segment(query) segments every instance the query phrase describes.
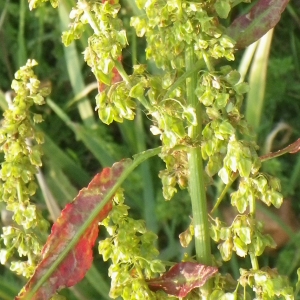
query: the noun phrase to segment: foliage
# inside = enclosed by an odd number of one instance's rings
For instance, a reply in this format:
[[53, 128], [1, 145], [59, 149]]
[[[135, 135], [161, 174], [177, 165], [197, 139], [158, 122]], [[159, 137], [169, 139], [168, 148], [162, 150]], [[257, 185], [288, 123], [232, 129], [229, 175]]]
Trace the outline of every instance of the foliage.
[[[1, 262], [6, 263], [18, 251], [19, 256], [27, 256], [28, 262], [11, 262], [11, 270], [31, 278], [15, 299], [62, 299], [60, 294], [52, 295], [63, 287], [70, 287], [85, 277], [104, 298], [149, 299], [183, 298], [190, 299], [275, 299], [293, 299], [297, 296], [299, 281], [294, 290], [288, 277], [269, 267], [263, 267], [259, 259], [268, 247], [276, 247], [272, 237], [264, 233], [263, 224], [257, 217], [259, 202], [279, 209], [283, 201], [280, 180], [266, 171], [266, 161], [286, 153], [298, 153], [300, 140], [276, 152], [259, 154], [257, 141], [244, 116], [244, 97], [253, 86], [250, 75], [250, 86], [243, 81], [245, 74], [236, 70], [233, 62], [238, 50], [257, 40], [277, 24], [288, 2], [261, 0], [240, 17], [232, 19], [242, 1], [223, 0], [194, 2], [179, 0], [99, 1], [78, 0], [75, 4], [50, 1], [53, 7], [58, 7], [61, 23], [65, 24], [66, 11], [70, 11], [71, 24], [62, 34], [68, 74], [76, 95], [64, 108], [48, 98], [47, 108], [31, 107], [43, 104], [50, 91], [43, 87], [32, 70], [36, 61], [30, 60], [16, 74], [12, 86], [16, 93], [14, 99], [5, 111], [1, 131], [1, 149], [4, 155], [1, 172], [1, 199], [6, 202], [6, 209], [14, 212], [13, 219], [17, 224], [3, 228]], [[92, 265], [92, 247], [98, 235], [98, 221], [106, 228], [108, 237], [101, 237], [98, 249], [104, 260], [111, 263], [107, 274], [111, 277], [110, 288], [106, 285], [101, 273], [95, 271], [100, 281], [96, 283], [87, 271]], [[160, 175], [163, 198], [176, 208], [170, 219], [163, 219], [163, 225], [157, 225], [155, 205], [160, 216], [164, 206], [155, 200], [156, 184], [151, 172]], [[55, 199], [62, 193], [67, 200], [76, 195], [76, 189], [89, 181], [84, 166], [96, 173], [95, 164], [110, 165], [115, 161], [119, 162], [97, 174], [94, 178], [62, 212], [58, 219], [59, 207]], [[41, 233], [46, 231], [47, 224], [37, 206], [28, 201], [32, 198], [41, 199], [34, 178], [36, 174], [54, 224], [47, 241]], [[87, 74], [90, 69], [97, 80], [90, 87], [95, 90], [96, 110], [100, 119], [108, 128], [95, 121], [90, 102], [86, 97], [90, 90], [79, 90], [85, 86], [82, 74]], [[229, 195], [237, 213], [228, 225], [221, 221], [221, 203]], [[178, 199], [189, 194], [193, 220], [187, 230]], [[180, 242], [187, 252], [183, 258], [176, 254], [174, 234], [178, 232], [180, 226]], [[231, 276], [223, 273], [227, 261], [234, 262], [239, 257], [239, 269], [231, 270]], [[52, 10], [40, 0], [29, 1], [29, 9]], [[63, 124], [64, 130], [37, 126], [43, 119], [42, 113], [48, 124]], [[166, 165], [162, 171], [160, 162], [151, 167], [148, 158], [158, 155]], [[44, 147], [46, 169], [42, 170], [41, 145], [44, 135], [47, 142]], [[87, 67], [81, 69], [76, 48], [82, 51]], [[122, 148], [113, 142], [113, 135], [120, 136], [126, 146]], [[68, 143], [73, 131], [83, 144]], [[129, 206], [124, 204], [125, 196], [133, 215], [143, 216], [147, 222], [129, 216]], [[68, 148], [65, 154], [46, 134], [56, 137], [61, 148]], [[209, 215], [207, 198], [212, 198], [214, 207]], [[25, 49], [25, 40], [20, 33], [20, 49]], [[120, 186], [127, 177], [130, 183], [125, 185], [125, 195]], [[154, 137], [143, 130], [146, 123]], [[75, 103], [78, 111], [66, 111]], [[138, 152], [133, 159], [119, 160]], [[130, 61], [126, 55], [129, 48], [132, 52]], [[146, 51], [136, 51], [137, 43]], [[57, 88], [67, 89], [57, 80]], [[189, 245], [194, 237], [195, 250]], [[20, 18], [24, 24], [24, 6]], [[150, 121], [142, 120], [142, 111]], [[20, 51], [19, 62], [26, 56]], [[87, 153], [91, 163], [84, 163]], [[244, 263], [243, 258], [249, 258], [250, 265]], [[80, 115], [81, 125], [74, 122]], [[167, 239], [165, 250], [161, 239]], [[49, 107], [56, 113], [49, 116]], [[265, 64], [260, 70], [265, 75]], [[41, 174], [44, 170], [46, 175], [46, 181]], [[185, 260], [176, 264], [172, 260]], [[132, 172], [142, 163], [137, 172]], [[152, 147], [160, 143], [161, 147]]]

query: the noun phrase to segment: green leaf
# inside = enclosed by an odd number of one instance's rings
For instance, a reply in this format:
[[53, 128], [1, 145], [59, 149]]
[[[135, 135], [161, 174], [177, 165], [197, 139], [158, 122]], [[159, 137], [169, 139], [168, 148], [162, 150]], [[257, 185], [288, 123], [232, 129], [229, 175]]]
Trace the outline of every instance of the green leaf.
[[216, 11], [220, 18], [226, 19], [227, 18], [229, 13], [231, 9], [231, 7], [228, 0], [217, 0], [214, 6], [216, 10]]
[[236, 254], [241, 257], [245, 257], [247, 254], [248, 250], [247, 246], [239, 237], [236, 236], [233, 238], [233, 242], [235, 249]]
[[222, 240], [226, 240], [230, 238], [231, 238], [232, 235], [231, 230], [230, 228], [226, 227], [222, 227], [220, 231], [220, 237]]
[[98, 81], [105, 84], [106, 85], [110, 85], [111, 83], [111, 75], [109, 74], [104, 73], [101, 69], [100, 71], [97, 67], [97, 69], [94, 69], [94, 73]]
[[218, 109], [222, 109], [223, 108], [227, 105], [229, 98], [229, 94], [227, 93], [219, 93], [221, 94], [217, 94], [216, 99], [216, 105]]
[[220, 300], [223, 295], [225, 294], [224, 291], [218, 289], [214, 289], [216, 290], [213, 290], [209, 298], [209, 300]]
[[270, 194], [271, 202], [278, 210], [282, 204], [283, 200], [283, 198], [282, 194], [276, 191], [271, 191]]
[[41, 155], [41, 151], [38, 149], [33, 148], [30, 154], [29, 153], [29, 158], [32, 165], [38, 166], [42, 166]]
[[144, 95], [144, 86], [143, 82], [140, 82], [134, 86], [130, 89], [129, 96], [133, 98], [138, 98]]
[[229, 121], [225, 120], [227, 121], [222, 121], [222, 122], [219, 127], [219, 132], [222, 134], [226, 134], [231, 135], [235, 133], [235, 129], [234, 128], [229, 122]]
[[185, 231], [179, 234], [180, 243], [182, 247], [188, 247], [188, 246], [192, 240], [194, 233], [194, 229], [192, 225], [190, 225]]
[[165, 272], [165, 265], [159, 260], [153, 260], [150, 265], [151, 271], [154, 273], [161, 273]]
[[210, 156], [207, 164], [205, 169], [207, 173], [210, 177], [214, 176], [222, 167], [222, 161], [223, 163], [222, 156], [217, 154], [217, 155]]
[[249, 85], [247, 83], [243, 82], [242, 82], [238, 84], [233, 87], [237, 94], [240, 95], [247, 93], [249, 90]]
[[43, 120], [43, 118], [41, 114], [33, 114], [33, 119], [34, 123], [41, 123]]
[[228, 184], [230, 179], [230, 174], [227, 170], [227, 169], [223, 167], [218, 173], [218, 175], [222, 180], [224, 184]]
[[183, 117], [188, 121], [190, 125], [195, 126], [197, 125], [197, 117], [195, 111], [195, 109], [193, 107], [189, 106], [188, 107], [184, 107]]
[[[236, 207], [239, 213], [244, 213], [246, 210], [249, 203], [248, 193], [241, 194], [241, 192], [239, 191], [237, 191], [233, 193], [231, 197], [231, 204]], [[251, 194], [250, 194], [251, 196], [253, 195]]]
[[248, 227], [241, 227], [236, 230], [236, 232], [240, 238], [242, 242], [246, 244], [247, 245], [251, 243], [251, 229]]
[[232, 85], [236, 85], [239, 81], [241, 76], [239, 72], [237, 70], [233, 70], [231, 71], [225, 76], [225, 80]]
[[237, 167], [239, 171], [241, 176], [244, 177], [249, 177], [250, 173], [251, 173], [252, 163], [251, 159], [246, 158], [242, 158], [238, 161], [237, 166]]
[[229, 261], [231, 259], [233, 251], [233, 244], [230, 238], [219, 245], [218, 248], [219, 250], [223, 260], [225, 261]]
[[207, 88], [207, 89], [202, 95], [199, 100], [202, 103], [206, 106], [208, 106], [212, 105], [212, 104], [214, 100], [214, 96], [211, 90]]
[[221, 116], [219, 109], [218, 109], [211, 107], [207, 107], [206, 112], [209, 118], [213, 120], [216, 120], [220, 118]]

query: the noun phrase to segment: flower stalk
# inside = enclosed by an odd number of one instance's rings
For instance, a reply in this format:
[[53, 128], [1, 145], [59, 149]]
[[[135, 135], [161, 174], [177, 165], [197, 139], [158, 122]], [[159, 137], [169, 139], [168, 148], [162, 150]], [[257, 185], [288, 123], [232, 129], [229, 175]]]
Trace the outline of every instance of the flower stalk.
[[[189, 152], [189, 191], [192, 203], [193, 219], [195, 234], [195, 241], [196, 257], [198, 262], [208, 265], [211, 265], [211, 251], [207, 210], [206, 197], [204, 182], [203, 165], [200, 144], [200, 139], [202, 131], [201, 106], [196, 96], [195, 92], [197, 81], [196, 72], [191, 77], [186, 80], [187, 94], [187, 101], [189, 105], [195, 109], [197, 120], [197, 125], [190, 127], [188, 133], [190, 138], [199, 146], [191, 148]], [[187, 72], [195, 65], [195, 56], [192, 45], [186, 51], [186, 70]], [[209, 285], [205, 285], [201, 292], [209, 294]]]

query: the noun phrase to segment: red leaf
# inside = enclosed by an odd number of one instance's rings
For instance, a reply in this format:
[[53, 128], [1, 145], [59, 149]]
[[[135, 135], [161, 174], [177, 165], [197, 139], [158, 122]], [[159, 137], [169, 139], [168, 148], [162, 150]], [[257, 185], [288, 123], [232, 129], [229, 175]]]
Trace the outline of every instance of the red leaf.
[[[67, 204], [60, 216], [52, 227], [51, 233], [42, 251], [42, 260], [37, 267], [33, 276], [22, 290], [19, 296], [15, 298], [16, 300], [27, 299], [30, 294], [33, 288], [39, 281], [57, 258], [71, 241], [95, 208], [105, 197], [110, 191], [124, 170], [131, 160], [127, 159], [115, 164], [110, 168], [106, 168], [95, 176], [87, 187], [81, 190], [72, 203]], [[98, 235], [98, 223], [106, 217], [112, 208], [111, 199], [93, 220], [89, 226], [82, 234], [77, 244], [70, 251], [50, 276], [41, 286], [30, 300], [48, 300], [57, 291], [63, 288], [72, 286], [82, 280], [92, 264], [93, 258], [92, 248]]]
[[227, 34], [236, 41], [236, 47], [240, 49], [246, 47], [259, 39], [271, 29], [279, 22], [281, 15], [290, 0], [260, 0], [253, 7], [250, 12], [235, 19], [231, 25], [227, 29]]
[[218, 269], [215, 267], [203, 265], [198, 263], [190, 262], [183, 262], [175, 265], [167, 272], [158, 278], [152, 279], [147, 281], [149, 287], [152, 291], [163, 290], [168, 294], [182, 298], [186, 296], [192, 289], [203, 286], [207, 280], [217, 273]]

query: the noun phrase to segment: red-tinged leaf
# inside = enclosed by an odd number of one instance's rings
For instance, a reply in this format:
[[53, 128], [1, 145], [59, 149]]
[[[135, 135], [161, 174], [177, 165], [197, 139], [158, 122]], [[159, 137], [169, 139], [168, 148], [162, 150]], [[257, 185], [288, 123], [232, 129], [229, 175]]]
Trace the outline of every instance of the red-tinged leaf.
[[169, 271], [162, 275], [161, 277], [153, 279], [147, 281], [149, 287], [152, 291], [163, 290], [168, 294], [182, 298], [186, 296], [192, 289], [202, 287], [206, 282], [210, 278], [219, 270], [215, 267], [203, 265], [198, 263], [190, 262], [181, 262], [172, 267]]
[[[57, 291], [63, 288], [72, 286], [81, 281], [90, 267], [91, 267], [93, 259], [92, 248], [98, 235], [98, 223], [104, 219], [108, 214], [112, 207], [111, 197], [106, 202], [99, 213], [94, 216], [89, 223], [87, 220], [103, 200], [106, 199], [127, 166], [132, 162], [129, 158], [113, 165], [111, 168], [106, 168], [95, 176], [90, 183], [87, 188], [82, 189], [73, 201], [66, 206], [52, 228], [51, 233], [42, 251], [42, 260], [37, 267], [33, 276], [15, 299], [18, 300], [48, 300]], [[55, 269], [52, 264], [58, 260], [58, 257], [62, 257], [61, 262]], [[54, 268], [45, 282], [42, 279], [51, 268]], [[72, 242], [74, 245], [64, 256], [63, 252]], [[35, 294], [33, 288], [36, 290], [41, 280], [42, 282]]]
[[265, 34], [276, 25], [279, 21], [282, 13], [290, 0], [259, 0], [256, 5], [254, 5], [250, 12], [235, 19], [231, 25], [227, 29], [227, 34], [236, 41], [236, 47], [240, 49], [244, 48], [261, 38]]

